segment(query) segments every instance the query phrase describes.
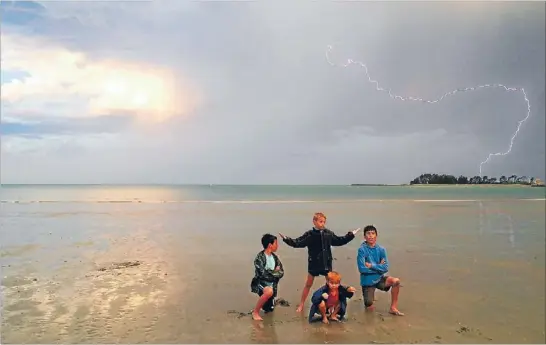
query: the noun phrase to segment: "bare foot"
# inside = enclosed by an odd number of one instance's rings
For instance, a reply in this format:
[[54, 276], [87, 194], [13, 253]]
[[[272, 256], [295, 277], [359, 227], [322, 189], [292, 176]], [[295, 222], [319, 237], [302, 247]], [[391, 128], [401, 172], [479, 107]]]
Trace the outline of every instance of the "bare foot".
[[253, 313], [252, 311], [252, 316], [253, 320], [258, 321], [263, 321], [263, 319], [259, 314], [259, 313], [254, 311]]
[[329, 321], [327, 317], [324, 317], [322, 321], [322, 323], [327, 324], [329, 324]]
[[391, 308], [389, 311], [390, 314], [398, 316], [404, 316], [404, 313], [400, 312], [397, 308]]
[[334, 321], [339, 322], [340, 321], [337, 315], [332, 315], [330, 318], [331, 321]]
[[305, 305], [302, 304], [298, 305], [298, 306], [296, 310], [297, 313], [301, 313], [303, 310], [304, 306]]
[[367, 307], [366, 306], [366, 311], [371, 312], [373, 312], [375, 310], [375, 306], [371, 305], [373, 306]]

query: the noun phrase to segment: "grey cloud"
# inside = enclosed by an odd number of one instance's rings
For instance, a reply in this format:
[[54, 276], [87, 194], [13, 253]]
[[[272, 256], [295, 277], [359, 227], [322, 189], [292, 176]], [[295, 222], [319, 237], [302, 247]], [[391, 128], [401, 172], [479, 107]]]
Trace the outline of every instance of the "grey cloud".
[[[533, 107], [531, 118], [522, 128], [511, 155], [493, 159], [484, 172], [490, 175], [512, 173], [545, 176], [544, 103], [545, 47], [544, 6], [539, 3], [354, 2], [196, 3], [181, 5], [171, 1], [156, 1], [151, 3], [124, 3], [124, 15], [120, 16], [120, 3], [104, 5], [86, 3], [78, 6], [94, 6], [78, 21], [72, 21], [76, 34], [69, 36], [65, 27], [56, 39], [95, 58], [118, 57], [164, 64], [205, 93], [205, 104], [189, 118], [171, 120], [163, 130], [171, 146], [134, 152], [164, 167], [134, 178], [144, 179], [164, 177], [174, 182], [233, 183], [296, 183], [405, 182], [424, 171], [440, 171], [476, 175], [478, 163], [490, 152], [505, 151], [518, 121], [525, 116], [526, 108], [520, 93], [507, 93], [498, 89], [459, 94], [434, 105], [395, 101], [366, 81], [363, 69], [330, 67], [324, 57], [326, 45], [335, 44], [332, 59], [340, 63], [349, 58], [365, 61], [373, 78], [394, 93], [433, 99], [452, 89], [489, 83], [504, 83], [509, 86], [526, 88]], [[67, 3], [47, 4], [50, 11], [70, 13]], [[158, 153], [170, 158], [168, 164], [155, 159]], [[62, 29], [51, 26], [47, 34], [51, 36]], [[135, 171], [129, 162], [125, 171]], [[99, 158], [88, 157], [99, 164]]]

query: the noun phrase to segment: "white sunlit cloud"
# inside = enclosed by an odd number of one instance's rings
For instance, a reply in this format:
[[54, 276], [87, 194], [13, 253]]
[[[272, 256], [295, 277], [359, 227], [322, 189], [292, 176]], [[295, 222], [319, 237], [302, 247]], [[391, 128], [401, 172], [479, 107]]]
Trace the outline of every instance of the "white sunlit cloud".
[[1, 101], [10, 110], [5, 115], [9, 118], [20, 118], [24, 120], [25, 115], [37, 116], [41, 115], [74, 117], [97, 116], [115, 113], [134, 115], [140, 120], [158, 122], [176, 115], [183, 115], [194, 109], [199, 103], [198, 94], [187, 86], [178, 83], [169, 69], [140, 63], [112, 60], [99, 61], [88, 58], [84, 53], [72, 51], [41, 38], [2, 33], [1, 37], [2, 43], [2, 72], [14, 76], [2, 84]]

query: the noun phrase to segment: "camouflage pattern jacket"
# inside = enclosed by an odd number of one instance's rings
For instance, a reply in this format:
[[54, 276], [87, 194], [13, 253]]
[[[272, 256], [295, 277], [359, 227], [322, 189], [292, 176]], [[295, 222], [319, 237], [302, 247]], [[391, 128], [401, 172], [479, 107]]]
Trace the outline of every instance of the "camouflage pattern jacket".
[[258, 293], [259, 289], [258, 285], [266, 285], [263, 283], [272, 283], [274, 292], [273, 297], [277, 296], [278, 283], [280, 279], [284, 276], [284, 271], [283, 266], [278, 256], [274, 253], [272, 253], [273, 257], [275, 261], [275, 266], [281, 269], [277, 271], [273, 271], [266, 269], [266, 256], [263, 250], [256, 255], [254, 262], [255, 274], [252, 280], [250, 285], [252, 293]]

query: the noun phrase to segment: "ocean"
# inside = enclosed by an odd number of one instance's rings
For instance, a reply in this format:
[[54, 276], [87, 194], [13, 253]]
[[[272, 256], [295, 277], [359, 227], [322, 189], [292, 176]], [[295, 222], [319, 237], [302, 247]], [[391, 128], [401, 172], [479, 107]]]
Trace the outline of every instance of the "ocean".
[[324, 202], [378, 200], [472, 200], [523, 199], [543, 199], [546, 193], [544, 188], [528, 188], [517, 185], [509, 186], [481, 185], [451, 186], [343, 186], [335, 185], [323, 186], [301, 185], [200, 185], [172, 185], [138, 186], [76, 185], [0, 185], [1, 203], [19, 202], [71, 202], [75, 203], [98, 202], [190, 203], [195, 202], [283, 202]]
[[[137, 186], [1, 185], [0, 190], [0, 249], [2, 285], [2, 343], [370, 343], [545, 343], [545, 189], [516, 186], [236, 186], [218, 185], [186, 186]], [[308, 303], [303, 316], [295, 312], [306, 275], [306, 250], [290, 248], [281, 242], [278, 251], [286, 271], [278, 295], [292, 303], [289, 307], [279, 306], [261, 322], [253, 322], [248, 314], [258, 298], [250, 292], [254, 256], [261, 250], [260, 237], [267, 232], [297, 237], [312, 226], [312, 214], [323, 211], [328, 217], [327, 226], [338, 234], [373, 223], [379, 230], [378, 242], [387, 249], [392, 275], [402, 279], [399, 307], [407, 316], [395, 317], [387, 314], [390, 295], [379, 291], [376, 312], [368, 313], [363, 310], [356, 265], [356, 252], [362, 240], [362, 233], [346, 246], [334, 248], [334, 268], [343, 275], [342, 283], [358, 287], [349, 304], [348, 320], [340, 324], [307, 324]], [[323, 278], [317, 278], [311, 291], [323, 284]]]

